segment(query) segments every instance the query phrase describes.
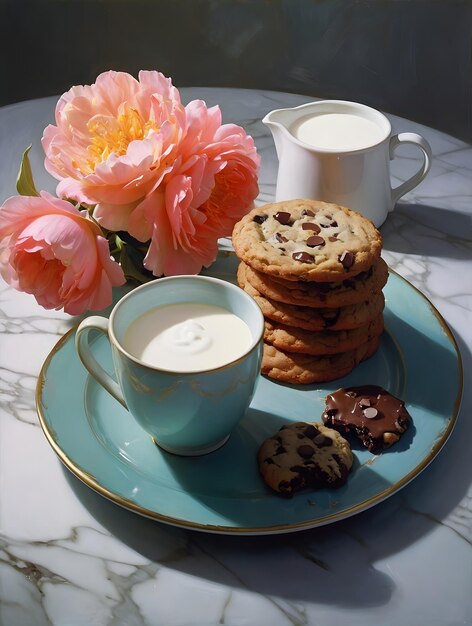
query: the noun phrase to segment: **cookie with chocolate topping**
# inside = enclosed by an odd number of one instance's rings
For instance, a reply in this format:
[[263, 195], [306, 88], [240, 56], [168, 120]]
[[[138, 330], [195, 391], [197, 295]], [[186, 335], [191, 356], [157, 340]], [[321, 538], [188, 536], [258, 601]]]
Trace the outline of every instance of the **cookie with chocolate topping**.
[[335, 204], [312, 200], [292, 200], [267, 205], [254, 209], [239, 221], [234, 228], [232, 239], [237, 256], [254, 269], [269, 275], [295, 281], [340, 281], [368, 270], [380, 257], [382, 242], [381, 235], [371, 221], [354, 211]]
[[404, 402], [376, 384], [345, 388], [341, 388], [326, 397], [326, 407], [322, 416], [324, 423], [344, 434], [351, 434], [357, 437], [368, 450], [375, 453], [389, 447], [397, 442], [410, 425], [411, 417], [406, 408]]
[[258, 453], [258, 462], [260, 474], [267, 485], [279, 494], [286, 497], [292, 497], [294, 493], [305, 488], [319, 489], [324, 488], [337, 488], [345, 484], [353, 463], [353, 456], [348, 442], [336, 431], [318, 423], [295, 422], [284, 426], [273, 436], [265, 440], [260, 447]]

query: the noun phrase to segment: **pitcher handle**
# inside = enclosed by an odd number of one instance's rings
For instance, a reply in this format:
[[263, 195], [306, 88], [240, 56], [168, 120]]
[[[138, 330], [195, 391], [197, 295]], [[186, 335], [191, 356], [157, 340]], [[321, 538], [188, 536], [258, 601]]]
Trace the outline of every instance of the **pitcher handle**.
[[97, 330], [105, 335], [110, 342], [108, 332], [109, 324], [109, 320], [100, 316], [90, 316], [81, 322], [76, 330], [75, 341], [76, 349], [80, 359], [85, 367], [94, 379], [98, 382], [117, 400], [127, 409], [128, 409], [119, 385], [97, 361], [91, 350], [89, 340], [89, 334], [91, 330]]
[[428, 172], [431, 166], [432, 156], [432, 152], [431, 147], [427, 140], [418, 134], [410, 132], [405, 132], [392, 136], [390, 140], [389, 150], [391, 159], [395, 158], [395, 151], [398, 146], [402, 144], [412, 144], [418, 146], [421, 150], [423, 154], [423, 161], [418, 171], [406, 181], [396, 187], [391, 189], [392, 197], [392, 201], [390, 210], [392, 210], [399, 199], [422, 181]]

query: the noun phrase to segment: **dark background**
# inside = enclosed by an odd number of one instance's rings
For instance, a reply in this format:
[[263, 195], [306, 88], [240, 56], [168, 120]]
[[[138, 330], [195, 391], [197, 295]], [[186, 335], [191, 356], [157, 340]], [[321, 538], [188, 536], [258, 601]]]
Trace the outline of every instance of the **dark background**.
[[356, 100], [444, 131], [472, 142], [472, 0], [0, 0], [0, 105], [42, 96], [61, 94], [74, 84], [92, 83], [99, 72], [110, 69], [124, 70], [136, 75], [139, 69], [157, 69], [170, 76], [177, 87], [196, 86], [224, 86], [271, 89], [323, 97]]

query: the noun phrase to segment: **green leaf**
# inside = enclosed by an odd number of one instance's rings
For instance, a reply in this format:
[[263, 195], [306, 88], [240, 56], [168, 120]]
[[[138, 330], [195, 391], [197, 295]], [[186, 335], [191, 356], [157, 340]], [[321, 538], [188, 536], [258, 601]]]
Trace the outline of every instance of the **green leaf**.
[[125, 243], [119, 236], [117, 233], [113, 233], [115, 246], [117, 251], [120, 252], [122, 251], [126, 244]]
[[28, 154], [32, 146], [30, 145], [23, 154], [17, 179], [16, 187], [19, 194], [25, 196], [38, 196], [40, 195], [36, 189], [33, 178], [33, 176], [29, 159]]
[[149, 281], [155, 279], [155, 276], [143, 266], [143, 262], [145, 254], [130, 245], [124, 245], [121, 250], [119, 256], [119, 261], [123, 271], [127, 280], [134, 280], [141, 284]]

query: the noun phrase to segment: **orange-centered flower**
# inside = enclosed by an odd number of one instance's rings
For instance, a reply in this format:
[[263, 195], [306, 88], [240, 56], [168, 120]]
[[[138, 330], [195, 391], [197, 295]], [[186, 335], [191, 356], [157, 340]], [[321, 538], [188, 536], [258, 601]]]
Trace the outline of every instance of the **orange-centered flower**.
[[175, 159], [178, 144], [185, 133], [185, 109], [181, 103], [179, 93], [168, 78], [155, 71], [141, 71], [138, 80], [126, 73], [110, 71], [100, 75], [92, 86], [75, 86], [61, 97], [56, 107], [56, 125], [49, 125], [44, 132], [42, 142], [46, 156], [45, 168], [60, 181], [57, 190], [59, 196], [100, 207], [96, 218], [100, 219], [100, 208], [106, 212], [109, 207], [115, 207], [112, 221], [103, 225], [111, 229], [125, 229], [130, 210], [160, 183]]
[[147, 137], [150, 131], [159, 131], [159, 126], [152, 120], [144, 120], [138, 111], [133, 108], [126, 108], [124, 112], [115, 118], [98, 116], [91, 119], [87, 124], [91, 140], [88, 150], [90, 157], [90, 171], [94, 171], [96, 166], [106, 160], [113, 152], [117, 157], [126, 154], [129, 144], [133, 141], [142, 141]]
[[60, 98], [56, 108], [56, 125], [45, 128], [42, 142], [46, 157], [45, 168], [60, 181], [56, 190], [60, 197], [74, 200], [93, 206], [93, 216], [101, 226], [111, 231], [126, 231], [142, 243], [150, 242], [143, 265], [157, 276], [199, 272], [202, 266], [209, 266], [216, 257], [218, 238], [230, 235], [234, 224], [251, 208], [258, 193], [257, 179], [259, 159], [253, 140], [239, 125], [222, 123], [219, 106], [208, 108], [202, 100], [191, 101], [185, 108], [181, 103], [179, 93], [168, 78], [155, 71], [139, 72], [138, 80], [123, 72], [107, 72], [99, 76], [93, 85], [74, 87]]

